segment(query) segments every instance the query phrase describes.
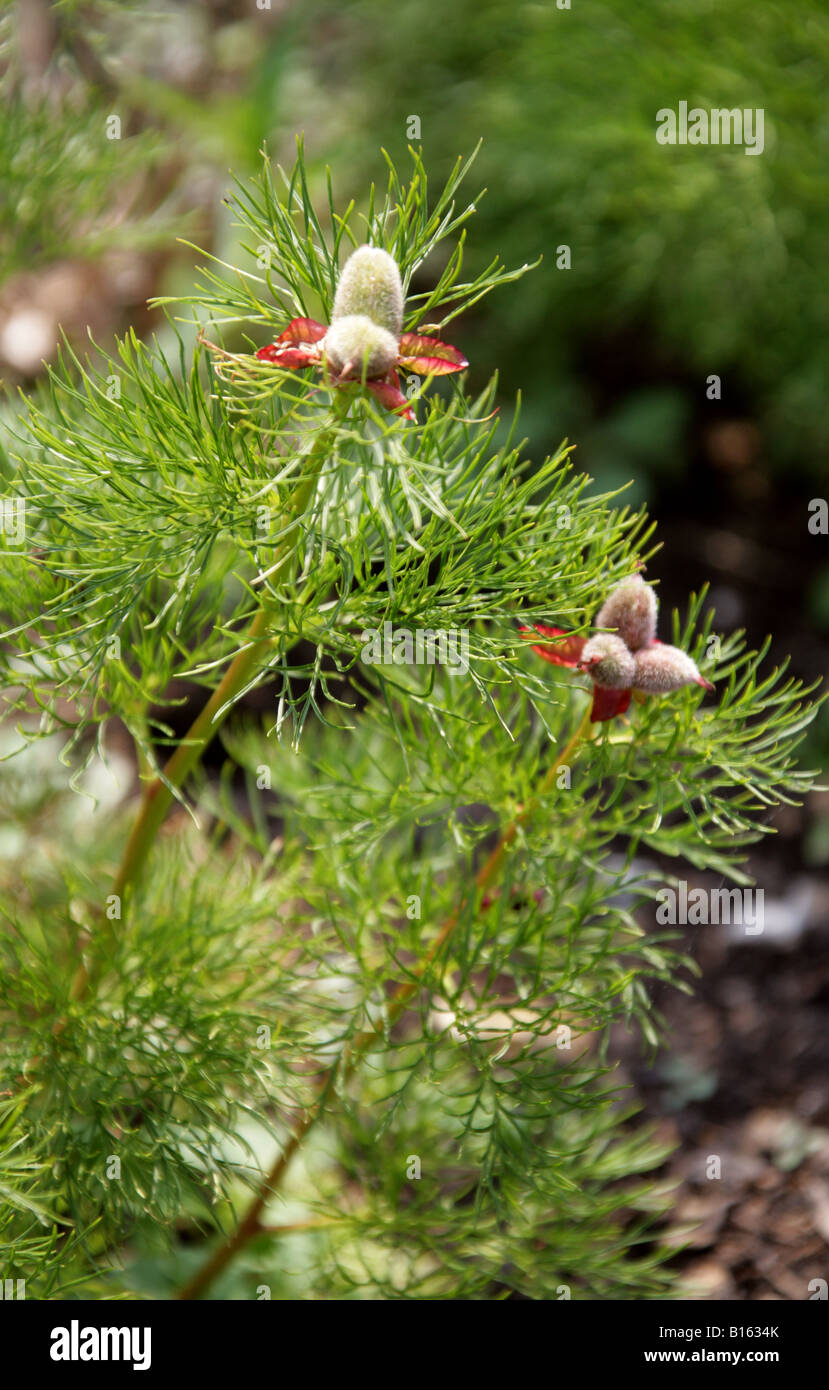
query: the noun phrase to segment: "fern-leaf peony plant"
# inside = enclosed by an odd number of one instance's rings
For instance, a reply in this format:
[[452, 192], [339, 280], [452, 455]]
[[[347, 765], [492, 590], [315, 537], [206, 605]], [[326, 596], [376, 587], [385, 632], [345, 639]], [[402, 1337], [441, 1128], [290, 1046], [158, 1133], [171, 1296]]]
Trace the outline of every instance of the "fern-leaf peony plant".
[[[294, 170], [235, 189], [240, 264], [206, 259], [175, 351], [127, 335], [114, 358], [85, 363], [67, 349], [9, 445], [8, 497], [26, 521], [24, 542], [4, 531], [0, 591], [6, 720], [7, 790], [23, 769], [12, 812], [27, 833], [15, 892], [4, 895], [0, 982], [4, 1135], [25, 1138], [26, 1164], [10, 1164], [3, 1181], [18, 1198], [3, 1229], [5, 1276], [25, 1278], [30, 1298], [63, 1294], [254, 1298], [663, 1298], [674, 1287], [666, 1259], [670, 1198], [658, 1185], [664, 1145], [635, 1119], [615, 1076], [609, 1029], [622, 1019], [655, 1047], [662, 1027], [649, 999], [653, 980], [688, 988], [688, 970], [654, 917], [658, 853], [745, 883], [745, 848], [765, 833], [769, 809], [809, 788], [793, 752], [814, 710], [806, 691], [733, 634], [715, 638], [702, 594], [656, 638], [657, 569], [646, 518], [593, 491], [565, 449], [534, 463], [475, 368], [473, 304], [530, 268], [465, 271], [464, 163], [433, 198], [419, 155], [407, 183], [390, 163], [387, 192], [358, 214], [311, 201], [301, 150]], [[101, 795], [102, 764], [122, 762], [126, 732], [140, 773], [139, 791], [90, 814], [75, 790]], [[47, 799], [31, 792], [51, 768]]]

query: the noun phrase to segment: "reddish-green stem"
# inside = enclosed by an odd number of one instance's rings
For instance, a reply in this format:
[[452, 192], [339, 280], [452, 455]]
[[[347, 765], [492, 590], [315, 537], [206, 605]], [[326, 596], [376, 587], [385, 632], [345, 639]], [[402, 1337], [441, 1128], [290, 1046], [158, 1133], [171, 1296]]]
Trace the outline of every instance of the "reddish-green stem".
[[[360, 1059], [382, 1035], [382, 1029], [392, 1026], [398, 1019], [441, 949], [449, 941], [460, 919], [459, 911], [447, 919], [410, 979], [398, 985], [390, 999], [384, 1022], [375, 1029], [364, 1031], [355, 1036], [348, 1051], [319, 1079], [318, 1086], [321, 1093], [313, 1106], [307, 1109], [295, 1124], [289, 1140], [260, 1184], [253, 1199], [232, 1236], [215, 1250], [201, 1268], [176, 1295], [179, 1300], [199, 1299], [232, 1261], [235, 1256], [253, 1237], [268, 1232], [260, 1218], [266, 1204], [276, 1192], [293, 1158], [311, 1129], [323, 1113], [324, 1102], [338, 1075], [341, 1082], [350, 1076]], [[590, 731], [590, 709], [588, 705], [575, 732], [543, 777], [533, 798], [506, 827], [492, 852], [476, 875], [473, 901], [491, 884], [519, 830], [534, 808], [539, 798], [552, 788], [559, 770], [566, 765]]]
[[[276, 614], [272, 601], [264, 598], [248, 630], [245, 645], [238, 651], [217, 687], [164, 767], [163, 772], [146, 783], [137, 816], [132, 828], [113, 887], [114, 894], [123, 899], [139, 879], [157, 834], [173, 801], [196, 766], [235, 702], [248, 686], [274, 639], [271, 627]], [[287, 521], [298, 523], [316, 489], [322, 465], [330, 447], [334, 429], [329, 427], [320, 433], [307, 457], [307, 470], [296, 490]], [[290, 527], [276, 549], [275, 561], [268, 570], [270, 581], [295, 554], [296, 527]], [[91, 967], [81, 963], [72, 982], [71, 999], [78, 1000], [85, 994], [91, 980]], [[347, 407], [339, 406], [336, 411], [339, 417]]]

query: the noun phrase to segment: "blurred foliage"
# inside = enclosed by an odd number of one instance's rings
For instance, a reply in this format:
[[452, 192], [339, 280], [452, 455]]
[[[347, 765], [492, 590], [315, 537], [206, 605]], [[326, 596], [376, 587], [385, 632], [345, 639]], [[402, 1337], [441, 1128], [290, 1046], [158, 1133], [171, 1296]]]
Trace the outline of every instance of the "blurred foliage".
[[[829, 247], [829, 107], [822, 78], [829, 56], [829, 15], [822, 0], [802, 4], [659, 0], [601, 0], [560, 10], [555, 3], [457, 0], [438, 17], [428, 0], [412, 0], [393, 14], [378, 0], [283, 0], [264, 11], [245, 3], [161, 0], [152, 10], [108, 0], [54, 5], [32, 1], [21, 12], [48, 12], [55, 30], [49, 62], [63, 87], [61, 121], [73, 120], [71, 140], [44, 108], [37, 141], [30, 110], [25, 150], [12, 136], [21, 99], [12, 82], [4, 116], [8, 162], [4, 271], [17, 260], [10, 247], [52, 248], [80, 236], [92, 250], [111, 237], [113, 158], [119, 187], [141, 163], [177, 190], [168, 207], [181, 234], [203, 178], [250, 173], [264, 143], [283, 156], [296, 131], [305, 131], [312, 188], [322, 172], [315, 155], [335, 160], [342, 184], [356, 195], [381, 172], [379, 145], [398, 158], [412, 139], [441, 179], [459, 152], [484, 140], [478, 175], [488, 188], [479, 210], [478, 272], [494, 246], [509, 265], [545, 256], [539, 274], [513, 289], [496, 321], [479, 312], [475, 349], [483, 372], [499, 368], [505, 398], [520, 385], [530, 403], [523, 420], [539, 451], [576, 436], [588, 468], [607, 487], [637, 478], [634, 502], [683, 479], [694, 462], [688, 425], [705, 404], [706, 377], [723, 378], [723, 416], [748, 415], [760, 424], [769, 466], [819, 475], [829, 436], [823, 405], [829, 386], [829, 289], [821, 272]], [[741, 147], [663, 146], [655, 142], [656, 112], [681, 100], [704, 107], [764, 108], [765, 151], [748, 159]], [[113, 109], [124, 113], [125, 137], [115, 148], [87, 137]], [[13, 73], [21, 45], [7, 4], [0, 34]], [[135, 246], [158, 229], [158, 215], [144, 228], [132, 212], [120, 238]], [[232, 257], [235, 237], [219, 220], [212, 229], [218, 252]], [[557, 268], [557, 247], [570, 247], [571, 269]]]
[[136, 249], [170, 233], [150, 216], [157, 200], [150, 191], [166, 150], [158, 129], [145, 127], [124, 98], [116, 78], [102, 64], [88, 41], [89, 18], [76, 14], [77, 6], [50, 7], [33, 0], [28, 5], [4, 6], [0, 19], [0, 254], [3, 278], [72, 255], [92, 261], [106, 250], [123, 245]]
[[[379, 142], [396, 155], [406, 142], [408, 118], [420, 116], [423, 153], [438, 172], [461, 149], [484, 137], [479, 174], [489, 190], [480, 207], [480, 248], [496, 244], [507, 263], [545, 254], [542, 271], [513, 290], [494, 321], [484, 322], [476, 349], [485, 368], [499, 365], [506, 392], [520, 383], [532, 405], [524, 419], [540, 448], [566, 434], [585, 442], [584, 426], [595, 410], [617, 402], [600, 399], [595, 370], [610, 363], [620, 409], [590, 444], [590, 471], [609, 465], [629, 477], [632, 448], [640, 472], [682, 470], [683, 421], [694, 402], [704, 405], [706, 376], [722, 376], [724, 412], [748, 408], [766, 430], [773, 464], [821, 474], [829, 433], [824, 405], [829, 385], [829, 287], [822, 269], [829, 255], [829, 107], [825, 79], [829, 50], [829, 14], [823, 0], [800, 3], [702, 0], [598, 0], [563, 10], [552, 4], [459, 0], [440, 10], [421, 0], [390, 11], [380, 0], [303, 0], [296, 61], [311, 68], [317, 85], [291, 113], [359, 183], [375, 169]], [[656, 111], [684, 100], [691, 106], [765, 109], [765, 152], [748, 158], [741, 147], [661, 146], [655, 141]], [[572, 270], [556, 269], [556, 247], [571, 247]], [[630, 382], [653, 386], [625, 398]]]

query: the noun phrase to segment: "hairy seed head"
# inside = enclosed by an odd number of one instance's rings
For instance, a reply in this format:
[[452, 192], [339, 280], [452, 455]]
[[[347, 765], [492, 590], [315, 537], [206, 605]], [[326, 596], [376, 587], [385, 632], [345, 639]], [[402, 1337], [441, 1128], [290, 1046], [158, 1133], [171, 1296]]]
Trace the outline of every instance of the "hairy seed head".
[[623, 641], [617, 636], [610, 634], [598, 634], [585, 643], [579, 664], [591, 677], [596, 684], [609, 689], [628, 689], [632, 686], [635, 672], [635, 660]]
[[332, 322], [346, 316], [366, 315], [375, 323], [399, 339], [402, 329], [404, 299], [400, 274], [396, 262], [385, 250], [365, 245], [355, 250], [343, 268], [336, 291], [332, 313]]
[[656, 595], [652, 587], [646, 584], [640, 575], [636, 574], [625, 579], [612, 591], [598, 612], [595, 621], [597, 627], [614, 629], [633, 653], [648, 646], [655, 638], [658, 605]]
[[670, 693], [690, 684], [698, 684], [707, 689], [713, 689], [710, 683], [701, 676], [695, 663], [687, 653], [671, 645], [658, 644], [639, 651], [635, 658], [635, 677], [633, 683], [635, 689], [652, 694]]
[[398, 345], [394, 336], [365, 315], [355, 314], [340, 318], [330, 326], [325, 339], [325, 357], [336, 375], [358, 380], [365, 376], [368, 380], [383, 377], [394, 365], [397, 359]]

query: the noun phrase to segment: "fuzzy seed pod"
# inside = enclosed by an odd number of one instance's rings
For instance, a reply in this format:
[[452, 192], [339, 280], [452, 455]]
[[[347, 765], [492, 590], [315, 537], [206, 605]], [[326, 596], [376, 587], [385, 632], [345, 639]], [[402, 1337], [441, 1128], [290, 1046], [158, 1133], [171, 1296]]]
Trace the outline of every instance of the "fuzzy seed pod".
[[633, 683], [635, 672], [635, 659], [620, 637], [610, 634], [598, 634], [585, 643], [579, 663], [580, 667], [588, 673], [596, 684], [604, 688], [622, 690], [629, 689]]
[[690, 684], [698, 684], [710, 690], [714, 687], [701, 676], [695, 663], [685, 652], [673, 646], [662, 644], [658, 644], [637, 652], [635, 659], [635, 677], [633, 683], [635, 689], [650, 694], [670, 693]]
[[336, 376], [359, 380], [365, 375], [366, 379], [372, 380], [385, 376], [397, 361], [398, 347], [396, 338], [384, 328], [379, 326], [364, 314], [353, 314], [337, 319], [330, 327], [325, 338], [325, 357]]
[[640, 575], [634, 574], [622, 581], [610, 594], [600, 609], [595, 620], [595, 626], [614, 629], [632, 653], [648, 646], [655, 638], [658, 606], [656, 595], [652, 587], [646, 584]]
[[396, 262], [385, 250], [365, 245], [355, 250], [343, 268], [336, 291], [332, 313], [332, 322], [346, 316], [364, 315], [398, 339], [402, 331], [404, 299], [400, 274]]

